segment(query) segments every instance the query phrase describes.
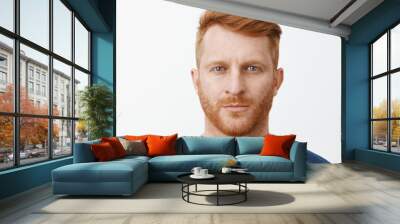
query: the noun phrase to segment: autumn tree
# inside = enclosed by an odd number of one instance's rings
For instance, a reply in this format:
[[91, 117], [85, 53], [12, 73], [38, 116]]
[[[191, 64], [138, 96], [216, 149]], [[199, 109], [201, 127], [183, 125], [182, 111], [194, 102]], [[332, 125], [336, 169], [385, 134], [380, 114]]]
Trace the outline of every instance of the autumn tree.
[[[3, 148], [8, 149], [12, 149], [13, 143], [13, 121], [12, 117], [8, 116], [0, 116], [0, 149]], [[13, 91], [13, 87], [12, 85], [8, 85], [5, 92], [4, 93], [0, 93], [0, 111], [5, 112], [12, 112], [13, 110], [14, 105], [13, 100], [14, 102]]]
[[[382, 138], [386, 139], [387, 133], [387, 121], [375, 121], [373, 127], [373, 131], [374, 139], [377, 138], [382, 139]], [[387, 108], [387, 100], [383, 100], [375, 107], [373, 107], [373, 118], [386, 118], [388, 117]], [[392, 141], [398, 141], [400, 137], [400, 122], [397, 120], [393, 120], [391, 121], [392, 135]], [[396, 99], [392, 100], [391, 109], [391, 117], [400, 117], [400, 100], [396, 98]]]
[[[19, 138], [20, 142], [20, 148], [24, 149], [26, 145], [33, 145], [42, 144], [43, 146], [47, 143], [48, 135], [48, 118], [43, 118], [21, 117], [20, 120], [20, 134]], [[0, 116], [0, 147], [4, 148], [8, 148], [12, 150], [13, 142], [13, 121], [11, 116]], [[30, 100], [27, 92], [24, 87], [20, 87], [20, 109], [21, 113], [26, 114], [35, 114], [46, 115], [48, 112], [48, 107], [46, 106], [36, 105]], [[11, 84], [6, 87], [6, 92], [0, 94], [0, 111], [7, 112], [13, 112], [14, 103], [13, 90], [13, 85]], [[59, 129], [55, 124], [53, 130], [53, 138], [59, 137]], [[59, 113], [56, 109], [55, 113], [58, 114]]]

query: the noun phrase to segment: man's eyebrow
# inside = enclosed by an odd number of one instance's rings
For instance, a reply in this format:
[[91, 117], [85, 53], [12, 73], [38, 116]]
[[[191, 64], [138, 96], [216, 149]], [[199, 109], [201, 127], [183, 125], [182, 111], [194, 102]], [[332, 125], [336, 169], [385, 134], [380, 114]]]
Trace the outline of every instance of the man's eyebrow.
[[241, 64], [248, 65], [252, 65], [257, 64], [265, 66], [269, 65], [261, 60], [253, 59], [249, 59], [251, 60], [248, 60]]
[[222, 60], [212, 60], [206, 64], [206, 67], [209, 67], [213, 65], [225, 65], [229, 64]]

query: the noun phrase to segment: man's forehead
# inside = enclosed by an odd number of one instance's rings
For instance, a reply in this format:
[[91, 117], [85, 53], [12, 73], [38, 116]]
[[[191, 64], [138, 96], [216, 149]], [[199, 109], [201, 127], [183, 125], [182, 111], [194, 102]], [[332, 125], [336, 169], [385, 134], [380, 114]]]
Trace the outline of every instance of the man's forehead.
[[225, 28], [220, 25], [213, 25], [208, 29], [203, 38], [202, 43], [200, 47], [201, 56], [201, 60], [206, 63], [211, 61], [218, 60], [238, 58], [249, 60], [265, 60], [270, 61], [271, 57], [271, 53], [272, 49], [268, 37], [262, 36], [257, 37], [249, 36], [245, 35], [241, 33], [231, 31]]

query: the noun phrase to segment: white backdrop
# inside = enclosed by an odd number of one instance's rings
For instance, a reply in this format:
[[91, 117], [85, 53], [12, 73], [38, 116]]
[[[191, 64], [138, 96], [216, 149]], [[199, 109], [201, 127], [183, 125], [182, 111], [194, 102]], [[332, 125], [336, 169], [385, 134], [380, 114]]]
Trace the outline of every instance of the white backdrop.
[[[117, 0], [117, 135], [150, 133], [165, 135], [176, 133], [180, 135], [200, 135], [204, 128], [204, 116], [191, 80], [190, 69], [195, 66], [195, 35], [198, 25], [198, 19], [203, 10], [161, 0], [134, 1], [126, 0]], [[276, 97], [270, 115], [270, 134], [297, 134], [297, 141], [308, 141], [308, 149], [334, 163], [341, 162], [341, 128], [341, 43], [339, 37], [289, 27], [281, 26], [283, 31], [281, 38], [280, 57], [280, 67], [284, 67], [285, 75], [283, 84]]]

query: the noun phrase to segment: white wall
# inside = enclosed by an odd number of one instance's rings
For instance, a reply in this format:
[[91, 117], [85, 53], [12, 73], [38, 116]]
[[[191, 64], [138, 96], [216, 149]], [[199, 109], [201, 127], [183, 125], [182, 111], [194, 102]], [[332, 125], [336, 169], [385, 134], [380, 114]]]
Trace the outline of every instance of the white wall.
[[[160, 0], [137, 1], [117, 0], [117, 135], [150, 133], [159, 134], [200, 135], [203, 131], [203, 125], [204, 115], [193, 87], [190, 74], [190, 69], [195, 66], [194, 47], [196, 30], [198, 26], [198, 19], [203, 10]], [[340, 143], [340, 117], [341, 97], [340, 82], [341, 70], [340, 38], [329, 35], [282, 26], [283, 32], [281, 39], [280, 60], [280, 65], [285, 71], [285, 79], [280, 91], [275, 99], [270, 116], [270, 132], [274, 134], [285, 134], [292, 133], [297, 134], [297, 141], [308, 141], [308, 149], [335, 163], [340, 161], [341, 156]]]

